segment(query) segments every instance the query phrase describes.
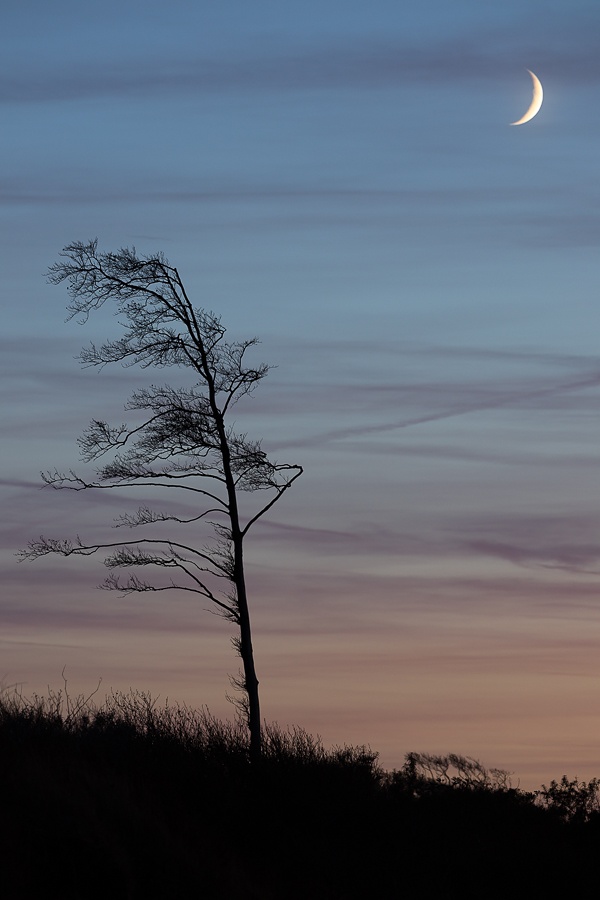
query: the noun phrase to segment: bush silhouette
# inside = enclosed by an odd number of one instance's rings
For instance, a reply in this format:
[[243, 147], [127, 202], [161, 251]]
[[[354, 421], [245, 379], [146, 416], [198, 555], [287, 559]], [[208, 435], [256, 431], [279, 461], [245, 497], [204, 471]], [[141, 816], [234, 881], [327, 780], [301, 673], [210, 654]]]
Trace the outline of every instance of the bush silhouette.
[[[356, 898], [463, 898], [596, 896], [594, 857], [598, 833], [594, 816], [559, 815], [561, 791], [583, 797], [580, 782], [554, 782], [544, 796], [511, 788], [505, 776], [466, 757], [409, 754], [401, 770], [386, 773], [369, 747], [324, 748], [322, 742], [302, 729], [265, 725], [263, 759], [251, 764], [248, 734], [244, 726], [215, 719], [208, 711], [158, 703], [144, 692], [114, 693], [98, 706], [89, 698], [69, 699], [65, 692], [50, 692], [49, 697], [26, 699], [17, 693], [0, 696], [0, 786], [3, 808], [2, 865], [2, 900], [56, 895], [65, 898], [208, 898], [212, 900], [306, 900], [352, 900]], [[244, 811], [250, 809], [257, 827], [245, 829]]]

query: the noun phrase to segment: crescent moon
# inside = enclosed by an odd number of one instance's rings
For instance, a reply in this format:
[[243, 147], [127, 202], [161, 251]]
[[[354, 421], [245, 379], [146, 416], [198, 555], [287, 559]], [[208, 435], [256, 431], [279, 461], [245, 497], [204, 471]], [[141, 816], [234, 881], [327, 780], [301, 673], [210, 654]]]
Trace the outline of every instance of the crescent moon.
[[543, 90], [541, 82], [533, 72], [527, 69], [533, 81], [533, 94], [531, 104], [523, 116], [517, 121], [510, 123], [512, 125], [521, 125], [528, 122], [538, 114], [543, 102]]

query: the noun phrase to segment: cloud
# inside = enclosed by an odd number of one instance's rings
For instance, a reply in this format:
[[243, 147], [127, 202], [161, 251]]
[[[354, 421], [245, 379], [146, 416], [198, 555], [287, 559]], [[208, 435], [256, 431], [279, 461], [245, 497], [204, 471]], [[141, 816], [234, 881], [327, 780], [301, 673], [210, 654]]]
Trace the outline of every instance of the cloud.
[[[292, 583], [308, 559], [316, 578], [312, 592], [331, 593], [333, 581], [325, 583], [329, 570], [351, 569], [340, 581], [351, 596], [369, 587], [389, 595], [406, 585], [407, 566], [412, 573], [448, 563], [466, 573], [470, 565], [490, 564], [480, 584], [491, 584], [505, 571], [517, 566], [542, 575], [551, 568], [576, 578], [598, 572], [600, 565], [600, 520], [593, 515], [573, 514], [579, 500], [556, 486], [552, 468], [541, 474], [544, 465], [560, 467], [561, 477], [582, 483], [581, 463], [594, 464], [593, 448], [585, 455], [597, 412], [600, 376], [594, 356], [507, 349], [356, 341], [304, 342], [269, 338], [286, 360], [279, 379], [239, 410], [237, 428], [268, 436], [264, 447], [271, 455], [283, 446], [307, 465], [307, 476], [269, 519], [252, 529], [252, 557], [276, 580], [278, 567], [285, 568]], [[1, 544], [11, 556], [4, 569], [11, 586], [23, 578], [35, 591], [65, 578], [66, 568], [51, 572], [43, 565], [16, 568], [12, 552], [40, 534], [71, 537], [80, 532], [85, 540], [120, 539], [124, 533], [110, 528], [115, 515], [155, 500], [145, 489], [80, 493], [41, 491], [35, 480], [5, 471], [1, 480], [6, 525]], [[539, 490], [553, 490], [566, 513], [533, 516], [523, 506], [519, 486], [533, 477], [536, 482], [528, 493], [535, 505], [540, 502]], [[347, 492], [339, 496], [345, 470], [343, 452], [364, 454], [364, 481], [348, 483]], [[496, 441], [494, 428], [480, 429], [478, 415], [498, 416], [498, 433], [518, 422], [517, 441]], [[69, 581], [69, 591], [103, 580], [100, 556], [95, 571]], [[175, 492], [163, 492], [169, 511], [186, 514], [190, 509]], [[559, 437], [548, 442], [535, 428], [533, 413]], [[453, 431], [444, 424], [470, 415], [469, 428]], [[471, 463], [489, 463], [490, 469], [471, 474]], [[54, 451], [42, 464], [66, 464]], [[117, 383], [101, 379], [102, 383], [112, 398]], [[431, 590], [442, 590], [432, 570], [429, 576]], [[376, 575], [379, 568], [392, 573], [387, 579]], [[341, 427], [328, 428], [334, 414]], [[506, 514], [507, 502], [514, 502], [514, 513]], [[305, 460], [302, 450], [319, 452]], [[40, 366], [40, 377], [50, 360], [48, 356]], [[361, 565], [366, 570], [363, 583], [359, 578]], [[438, 430], [421, 427], [438, 422]], [[498, 473], [500, 464], [514, 468]], [[585, 441], [577, 437], [578, 421]], [[285, 442], [277, 441], [281, 433], [289, 435]], [[304, 372], [312, 383], [301, 384]]]
[[[486, 247], [530, 248], [534, 251], [558, 248], [595, 248], [600, 240], [600, 214], [589, 208], [589, 192], [578, 204], [564, 203], [573, 199], [573, 189], [557, 186], [552, 191], [524, 184], [520, 189], [471, 188], [383, 190], [348, 188], [320, 189], [316, 180], [300, 188], [290, 184], [271, 184], [250, 178], [247, 183], [195, 189], [169, 173], [149, 172], [145, 178], [124, 165], [122, 173], [78, 181], [70, 169], [47, 162], [42, 175], [29, 175], [22, 184], [17, 177], [0, 190], [0, 208], [31, 207], [50, 211], [56, 207], [86, 209], [93, 203], [105, 209], [172, 205], [193, 210], [196, 231], [225, 229], [228, 235], [236, 232], [271, 233], [273, 228], [303, 229], [326, 228], [348, 232], [368, 226], [385, 229], [388, 237], [396, 229], [407, 235], [434, 228], [443, 232], [446, 245], [452, 244], [458, 221], [464, 230], [455, 233]], [[146, 238], [164, 245], [173, 239], [168, 236]], [[546, 208], [549, 202], [563, 207], [560, 212]], [[539, 214], [532, 214], [531, 209], [545, 207]]]
[[[554, 569], [581, 574], [600, 575], [600, 515], [574, 514], [535, 516], [517, 511], [511, 516], [500, 513], [492, 518], [488, 514], [441, 509], [434, 522], [431, 517], [411, 518], [409, 526], [401, 516], [400, 521], [389, 522], [389, 516], [382, 515], [379, 524], [368, 521], [338, 529], [292, 524], [274, 520], [266, 521], [255, 531], [254, 540], [272, 554], [285, 547], [305, 553], [315, 561], [327, 558], [347, 558], [368, 560], [375, 569], [385, 560], [395, 561], [399, 580], [406, 562], [453, 560], [472, 563], [476, 557], [493, 558], [519, 566]], [[287, 556], [282, 556], [283, 564], [287, 564]]]
[[[497, 516], [492, 517], [479, 516], [472, 519], [470, 530], [473, 536], [463, 537], [459, 542], [466, 551], [485, 556], [507, 561], [515, 565], [536, 568], [557, 569], [585, 575], [600, 575], [600, 514], [566, 513], [564, 514]], [[453, 538], [468, 526], [469, 516], [454, 525]]]
[[[123, 184], [115, 187], [114, 178], [110, 184], [77, 182], [70, 171], [65, 174], [65, 182], [58, 190], [47, 187], [48, 175], [45, 171], [36, 184], [35, 174], [28, 173], [26, 178], [16, 176], [1, 186], [0, 205], [51, 205], [57, 203], [84, 205], [94, 202], [110, 205], [136, 202], [153, 203], [175, 203], [196, 206], [204, 204], [233, 205], [238, 213], [240, 201], [252, 206], [260, 205], [262, 221], [271, 221], [276, 216], [285, 213], [292, 222], [302, 222], [315, 215], [315, 208], [329, 222], [364, 223], [364, 205], [387, 216], [390, 222], [404, 220], [408, 207], [413, 214], [429, 215], [432, 210], [446, 209], [454, 218], [458, 202], [475, 209], [493, 202], [497, 211], [499, 203], [504, 208], [513, 204], [522, 205], [524, 200], [549, 200], [549, 190], [533, 186], [503, 189], [490, 187], [375, 189], [371, 187], [322, 187], [311, 184], [301, 185], [252, 180], [248, 182], [240, 181], [232, 186], [230, 180], [220, 185], [211, 178], [211, 187], [192, 188], [187, 175], [179, 180], [172, 173], [162, 174], [158, 188], [156, 176], [153, 172], [148, 181], [135, 180], [128, 174]], [[572, 197], [572, 190], [556, 186], [551, 193], [554, 198]], [[328, 202], [326, 212], [321, 211], [323, 200]], [[265, 211], [265, 205], [271, 210], [271, 219]], [[362, 214], [356, 208], [357, 201], [361, 204]], [[257, 216], [253, 212], [253, 224]]]
[[441, 421], [480, 413], [505, 410], [567, 410], [579, 407], [590, 410], [598, 410], [598, 399], [594, 396], [585, 396], [585, 392], [600, 387], [600, 370], [593, 366], [589, 371], [570, 377], [557, 375], [486, 378], [480, 375], [479, 382], [460, 380], [403, 385], [401, 380], [393, 385], [348, 386], [341, 389], [333, 386], [327, 391], [305, 391], [305, 402], [308, 407], [310, 397], [313, 414], [323, 403], [325, 413], [335, 409], [337, 418], [345, 411], [355, 410], [353, 418], [373, 418], [375, 413], [387, 413], [386, 420], [364, 424], [352, 424], [291, 437], [286, 440], [276, 442], [274, 449], [313, 447], [371, 437]]
[[[533, 66], [552, 73], [555, 78], [593, 84], [600, 82], [600, 63], [594, 38], [597, 23], [574, 15], [560, 20], [557, 27], [535, 21], [536, 47], [532, 50], [527, 33], [528, 21], [520, 22], [521, 37], [513, 31], [486, 28], [471, 31], [439, 41], [407, 42], [401, 37], [366, 36], [359, 41], [355, 39], [301, 46], [291, 43], [276, 50], [261, 48], [260, 55], [241, 57], [237, 51], [228, 58], [175, 57], [166, 52], [157, 58], [114, 59], [108, 67], [104, 59], [89, 59], [73, 68], [50, 65], [44, 70], [30, 64], [0, 80], [0, 103], [37, 103], [81, 100], [182, 94], [186, 92], [209, 95], [236, 92], [379, 89], [419, 84], [443, 84], [455, 80], [501, 79], [526, 57], [534, 57]], [[543, 50], [539, 50], [540, 32], [544, 32]]]
[[569, 543], [532, 548], [506, 542], [478, 539], [466, 542], [465, 546], [476, 553], [505, 560], [517, 565], [557, 569], [584, 574], [600, 575], [600, 546], [596, 543], [586, 545]]

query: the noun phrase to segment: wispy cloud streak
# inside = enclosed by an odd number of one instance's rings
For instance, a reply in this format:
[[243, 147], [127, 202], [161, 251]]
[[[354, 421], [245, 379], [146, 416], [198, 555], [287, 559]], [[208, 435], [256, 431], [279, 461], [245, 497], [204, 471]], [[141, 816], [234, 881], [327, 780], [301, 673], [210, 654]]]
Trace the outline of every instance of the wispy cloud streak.
[[[591, 374], [545, 387], [503, 390], [490, 388], [477, 390], [470, 386], [464, 390], [468, 399], [455, 403], [451, 403], [449, 407], [388, 422], [366, 425], [358, 425], [334, 429], [284, 442], [277, 443], [277, 448], [319, 446], [351, 438], [366, 437], [481, 412], [504, 408], [517, 408], [524, 405], [535, 406], [564, 395], [600, 386], [600, 371]], [[439, 398], [445, 390], [451, 399], [460, 392], [460, 388], [443, 389], [439, 386], [423, 387], [423, 397], [428, 389], [431, 396]]]
[[[164, 55], [158, 59], [116, 59], [109, 67], [102, 59], [72, 68], [58, 65], [39, 74], [39, 63], [0, 80], [0, 103], [32, 103], [81, 100], [99, 97], [123, 98], [187, 92], [198, 94], [217, 94], [227, 92], [284, 91], [397, 87], [446, 82], [450, 80], [494, 80], [506, 73], [524, 53], [523, 40], [503, 30], [479, 29], [438, 42], [408, 43], [404, 40], [373, 37], [312, 47], [289, 46], [284, 53], [263, 50], [260, 55], [240, 58], [239, 52], [227, 58]], [[558, 77], [594, 84], [600, 82], [600, 62], [588, 21], [574, 16], [568, 34], [561, 33], [562, 42], [549, 33], [545, 51], [536, 53], [537, 61]]]

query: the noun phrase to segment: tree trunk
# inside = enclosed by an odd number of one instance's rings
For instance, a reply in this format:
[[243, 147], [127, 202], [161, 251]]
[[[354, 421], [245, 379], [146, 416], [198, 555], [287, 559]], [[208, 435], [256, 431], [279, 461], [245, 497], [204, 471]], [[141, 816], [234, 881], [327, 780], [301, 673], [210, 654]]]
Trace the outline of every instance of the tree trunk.
[[250, 754], [253, 761], [257, 760], [261, 755], [262, 743], [262, 736], [258, 682], [255, 668], [251, 634], [251, 626], [246, 591], [243, 560], [242, 540], [240, 536], [234, 543], [235, 586], [236, 586], [240, 633], [240, 653], [243, 663], [245, 688], [247, 693], [248, 711], [248, 726], [250, 734]]

